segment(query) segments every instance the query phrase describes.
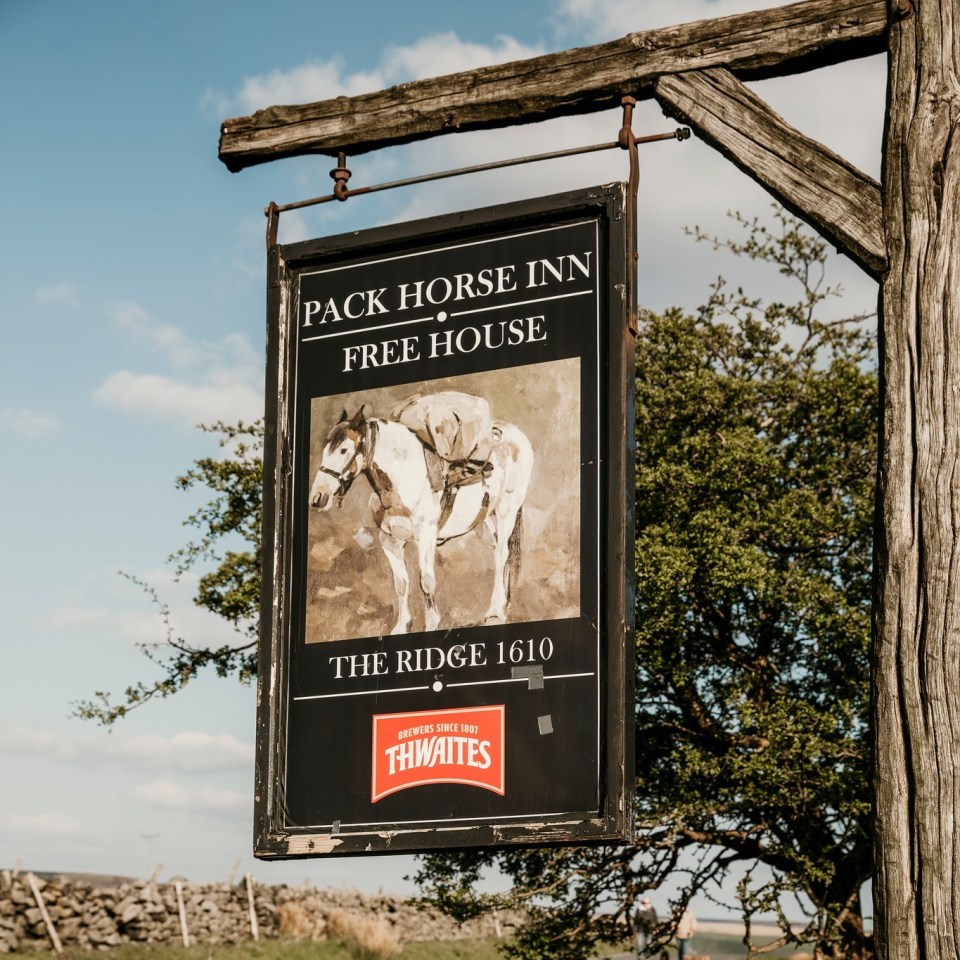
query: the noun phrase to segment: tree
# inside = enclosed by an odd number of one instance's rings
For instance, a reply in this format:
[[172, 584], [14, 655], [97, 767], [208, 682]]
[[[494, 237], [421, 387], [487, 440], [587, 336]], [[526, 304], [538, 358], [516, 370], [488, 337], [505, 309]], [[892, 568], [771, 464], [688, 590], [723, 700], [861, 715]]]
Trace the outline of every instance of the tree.
[[[795, 222], [781, 215], [777, 233], [750, 222], [745, 242], [723, 244], [738, 253], [772, 264], [799, 283], [803, 294], [795, 304], [762, 303], [717, 281], [706, 304], [693, 316], [678, 310], [644, 315], [638, 340], [636, 392], [636, 550], [638, 839], [634, 847], [483, 853], [427, 857], [417, 878], [438, 905], [460, 916], [491, 903], [470, 895], [470, 882], [484, 867], [497, 866], [512, 882], [512, 892], [496, 902], [529, 905], [533, 920], [505, 950], [513, 957], [589, 957], [596, 938], [615, 936], [640, 890], [657, 889], [671, 873], [686, 873], [686, 897], [739, 868], [739, 895], [746, 920], [760, 911], [778, 911], [784, 924], [780, 943], [816, 940], [819, 957], [864, 957], [870, 952], [859, 903], [860, 887], [871, 875], [868, 707], [872, 533], [877, 403], [872, 338], [859, 318], [830, 323], [816, 319], [831, 291], [823, 285], [824, 244], [801, 232]], [[792, 894], [811, 919], [805, 933], [795, 937], [786, 922], [784, 903]]]
[[[636, 549], [638, 838], [633, 845], [570, 849], [479, 851], [425, 857], [416, 876], [428, 899], [461, 920], [496, 905], [525, 907], [532, 919], [504, 949], [512, 957], [587, 957], [599, 939], [619, 939], [640, 891], [660, 889], [670, 875], [685, 875], [685, 899], [739, 869], [738, 891], [753, 952], [749, 920], [759, 912], [776, 911], [784, 922], [780, 943], [816, 940], [820, 957], [864, 957], [870, 953], [859, 904], [859, 889], [872, 873], [867, 729], [872, 530], [877, 402], [873, 339], [860, 316], [828, 323], [818, 316], [837, 291], [825, 285], [826, 248], [780, 213], [774, 230], [746, 221], [743, 242], [711, 242], [774, 267], [801, 288], [796, 303], [761, 302], [716, 281], [706, 304], [691, 316], [678, 309], [642, 315], [636, 367]], [[200, 461], [177, 484], [210, 486], [215, 499], [188, 520], [203, 536], [173, 557], [181, 571], [212, 557], [216, 566], [201, 579], [196, 602], [250, 631], [256, 622], [260, 511], [259, 428], [219, 426], [228, 455]], [[153, 696], [172, 693], [204, 666], [248, 677], [254, 667], [249, 644], [210, 652], [178, 643], [170, 649], [161, 683], [128, 689], [125, 704], [84, 705], [88, 715], [108, 723]], [[509, 894], [478, 894], [480, 873], [494, 866], [513, 882]], [[806, 932], [795, 936], [787, 924], [785, 900], [792, 895], [811, 918]], [[249, 549], [220, 551], [223, 538], [238, 534]]]
[[249, 682], [256, 674], [260, 581], [263, 424], [259, 421], [251, 423], [201, 425], [203, 431], [217, 435], [224, 457], [201, 457], [186, 474], [176, 478], [176, 487], [185, 491], [200, 486], [215, 495], [183, 523], [202, 532], [199, 540], [189, 542], [170, 557], [178, 576], [205, 564], [215, 564], [199, 577], [195, 603], [226, 619], [239, 633], [239, 643], [211, 648], [194, 645], [175, 634], [167, 606], [152, 587], [137, 578], [124, 574], [143, 589], [158, 609], [165, 639], [157, 643], [139, 645], [145, 656], [160, 668], [158, 677], [126, 687], [121, 701], [116, 703], [109, 693], [97, 690], [93, 699], [75, 703], [74, 714], [109, 726], [129, 712], [155, 698], [165, 698], [178, 692], [204, 668], [212, 668], [219, 677], [235, 676], [242, 682]]

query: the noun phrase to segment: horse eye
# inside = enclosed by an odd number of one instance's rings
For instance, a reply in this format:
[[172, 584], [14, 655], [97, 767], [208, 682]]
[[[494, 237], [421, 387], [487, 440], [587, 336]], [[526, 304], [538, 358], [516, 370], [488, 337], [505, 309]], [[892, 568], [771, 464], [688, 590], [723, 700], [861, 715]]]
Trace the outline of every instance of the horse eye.
[[346, 446], [345, 446], [341, 448], [340, 452], [341, 454], [345, 454], [347, 451], [347, 450]]

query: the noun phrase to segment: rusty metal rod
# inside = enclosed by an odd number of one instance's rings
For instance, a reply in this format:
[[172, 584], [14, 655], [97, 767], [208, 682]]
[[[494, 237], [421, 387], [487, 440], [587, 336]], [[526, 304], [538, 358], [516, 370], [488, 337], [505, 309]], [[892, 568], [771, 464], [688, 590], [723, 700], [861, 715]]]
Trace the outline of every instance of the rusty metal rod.
[[[566, 157], [618, 148], [627, 148], [619, 140], [592, 145], [486, 163], [427, 174], [354, 189], [345, 188], [345, 180], [338, 180], [336, 187], [340, 192], [281, 205], [271, 203], [264, 211], [266, 216], [274, 217], [281, 212], [292, 210], [348, 198], [426, 182], [540, 161]], [[669, 140], [683, 141], [690, 137], [690, 128], [678, 128], [670, 133], [657, 134], [633, 138], [636, 145]], [[344, 168], [345, 158], [341, 153], [338, 170]]]

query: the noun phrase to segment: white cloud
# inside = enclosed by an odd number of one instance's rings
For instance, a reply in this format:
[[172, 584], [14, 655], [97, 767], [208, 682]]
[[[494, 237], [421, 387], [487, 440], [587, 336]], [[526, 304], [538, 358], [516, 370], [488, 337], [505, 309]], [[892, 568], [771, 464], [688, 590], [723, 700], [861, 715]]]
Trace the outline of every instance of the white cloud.
[[250, 770], [253, 762], [254, 747], [228, 734], [213, 734], [196, 731], [186, 731], [168, 736], [142, 735], [119, 728], [110, 732], [92, 730], [79, 733], [67, 733], [33, 727], [19, 726], [0, 720], [0, 753], [47, 757], [57, 762], [88, 766], [93, 763], [121, 765], [128, 770], [176, 771], [183, 774], [207, 774], [215, 772]]
[[272, 105], [298, 103], [359, 94], [374, 91], [384, 86], [383, 75], [376, 71], [355, 73], [347, 76], [342, 75], [343, 65], [340, 60], [317, 62], [298, 66], [289, 70], [275, 70], [265, 75], [246, 78], [236, 98], [236, 103], [242, 108], [250, 112]]
[[189, 790], [171, 780], [156, 780], [132, 788], [132, 797], [150, 806], [223, 812], [241, 811], [249, 809], [251, 802], [250, 797], [233, 790], [221, 788], [202, 788], [198, 790]]
[[187, 426], [221, 419], [230, 422], [256, 419], [262, 415], [262, 360], [244, 335], [230, 334], [217, 341], [196, 341], [177, 326], [157, 321], [140, 305], [134, 302], [117, 302], [108, 306], [108, 314], [114, 322], [148, 344], [154, 357], [167, 362], [175, 369], [177, 376], [156, 372], [135, 372], [128, 369], [116, 371], [108, 376], [95, 392], [95, 399], [130, 416], [172, 420]]
[[[284, 212], [279, 222], [279, 242], [284, 243], [295, 243], [309, 238], [313, 235], [311, 228], [302, 214], [296, 210]], [[262, 277], [262, 270], [258, 273], [258, 278]]]
[[202, 345], [192, 340], [181, 330], [173, 325], [155, 321], [143, 307], [134, 302], [117, 302], [108, 305], [107, 313], [115, 323], [148, 343], [177, 367], [185, 367], [193, 365], [199, 361], [202, 351]]
[[9, 833], [15, 836], [29, 837], [44, 836], [75, 837], [84, 835], [85, 830], [82, 824], [66, 814], [14, 814], [4, 816], [5, 825]]
[[57, 630], [70, 630], [80, 627], [104, 623], [110, 618], [110, 613], [104, 609], [94, 609], [68, 604], [56, 608], [35, 621], [38, 625]]
[[53, 415], [40, 411], [28, 408], [0, 408], [0, 431], [14, 433], [32, 440], [44, 439], [57, 433], [62, 429], [62, 422]]
[[249, 811], [252, 807], [252, 797], [247, 794], [225, 788], [203, 787], [198, 793], [199, 804], [202, 808], [210, 810], [233, 811]]
[[219, 115], [235, 111], [249, 113], [273, 105], [302, 103], [373, 92], [395, 84], [532, 56], [543, 52], [542, 48], [524, 44], [508, 36], [498, 36], [492, 45], [464, 42], [453, 31], [424, 37], [412, 44], [385, 48], [378, 65], [372, 69], [347, 73], [342, 59], [318, 61], [245, 79], [239, 91], [232, 95], [208, 89], [200, 104], [205, 109], [216, 110]]
[[673, 0], [668, 4], [638, 4], [633, 0], [562, 0], [552, 20], [560, 36], [575, 35], [584, 37], [593, 42], [599, 42], [635, 32], [701, 20], [718, 18], [748, 11], [768, 8], [777, 5], [773, 0]]
[[48, 287], [38, 288], [35, 292], [35, 299], [40, 303], [61, 303], [71, 305], [78, 305], [80, 301], [81, 286], [75, 283], [67, 281], [63, 281]]
[[132, 794], [135, 799], [152, 806], [183, 808], [191, 806], [189, 791], [179, 785], [169, 781], [161, 780], [143, 784], [133, 789]]
[[388, 83], [392, 84], [448, 74], [536, 56], [544, 52], [543, 47], [528, 45], [506, 35], [498, 36], [493, 45], [464, 42], [452, 31], [447, 33], [425, 37], [410, 45], [387, 48], [382, 58], [381, 69]]
[[[137, 582], [123, 580], [124, 593], [116, 596], [109, 588], [122, 580], [111, 570], [109, 574], [95, 574], [92, 599], [86, 603], [84, 594], [75, 592], [67, 601], [55, 605], [32, 620], [33, 624], [50, 631], [75, 633], [95, 630], [98, 638], [109, 638], [129, 644], [154, 645], [165, 642], [166, 628], [157, 605]], [[236, 644], [241, 638], [229, 623], [194, 603], [198, 581], [197, 575], [187, 573], [177, 576], [172, 569], [152, 570], [139, 578], [153, 590], [168, 612], [171, 629], [176, 636], [188, 638], [192, 645], [207, 649]], [[108, 606], [104, 604], [105, 595], [111, 598]]]
[[[32, 623], [47, 630], [62, 634], [76, 634], [80, 631], [91, 632], [94, 628], [100, 637], [106, 637], [130, 644], [152, 645], [163, 642], [165, 638], [165, 629], [163, 623], [155, 609], [146, 609], [142, 612], [124, 612], [104, 607], [63, 604], [36, 618]], [[221, 629], [217, 632], [222, 636], [225, 631]], [[229, 641], [236, 635], [225, 638]]]
[[106, 406], [115, 408], [128, 415], [173, 420], [187, 426], [222, 420], [229, 422], [240, 420], [250, 421], [263, 415], [263, 391], [251, 385], [248, 378], [233, 378], [229, 372], [221, 371], [204, 384], [194, 384], [157, 374], [137, 374], [125, 369], [111, 374], [95, 392], [96, 399]]

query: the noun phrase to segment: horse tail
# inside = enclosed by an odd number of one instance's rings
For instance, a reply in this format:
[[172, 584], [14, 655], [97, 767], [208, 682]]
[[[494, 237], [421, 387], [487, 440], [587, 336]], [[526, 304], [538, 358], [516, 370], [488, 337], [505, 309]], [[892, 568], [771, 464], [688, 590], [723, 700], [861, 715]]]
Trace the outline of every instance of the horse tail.
[[508, 540], [508, 546], [506, 588], [507, 601], [509, 604], [513, 585], [519, 576], [521, 563], [522, 519], [522, 505], [517, 512], [513, 529]]

